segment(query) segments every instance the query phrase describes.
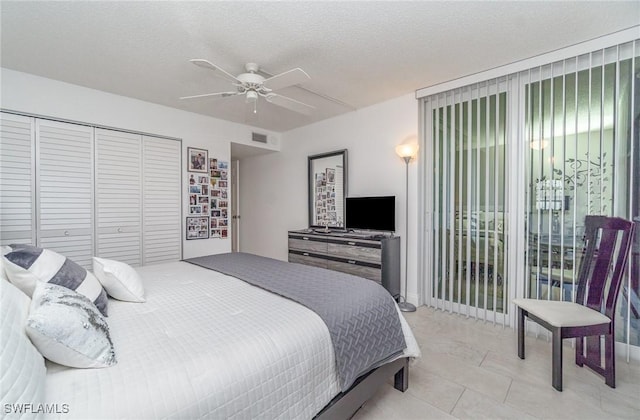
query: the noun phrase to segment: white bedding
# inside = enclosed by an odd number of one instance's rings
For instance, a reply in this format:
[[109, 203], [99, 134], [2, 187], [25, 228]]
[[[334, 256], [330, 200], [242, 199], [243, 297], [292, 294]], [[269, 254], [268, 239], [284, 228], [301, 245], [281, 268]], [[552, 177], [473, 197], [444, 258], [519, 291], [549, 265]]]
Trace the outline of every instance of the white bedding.
[[[327, 327], [315, 313], [296, 303], [231, 277], [186, 263], [176, 262], [139, 268], [146, 291], [147, 303], [132, 303], [110, 300], [108, 320], [118, 359], [117, 366], [104, 369], [72, 369], [49, 363], [45, 391], [47, 404], [69, 404], [69, 412], [60, 418], [162, 418], [169, 417], [192, 418], [311, 418], [325, 406], [339, 391], [332, 345]], [[412, 334], [401, 316], [408, 347], [407, 355], [419, 357], [419, 351]]]

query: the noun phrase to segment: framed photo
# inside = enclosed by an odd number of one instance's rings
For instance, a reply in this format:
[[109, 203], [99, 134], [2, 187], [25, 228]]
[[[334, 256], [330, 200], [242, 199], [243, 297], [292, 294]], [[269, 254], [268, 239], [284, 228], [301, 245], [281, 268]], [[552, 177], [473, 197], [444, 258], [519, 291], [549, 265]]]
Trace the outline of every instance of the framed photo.
[[209, 239], [209, 217], [187, 217], [186, 220], [187, 229], [186, 232], [186, 240], [199, 239]]
[[202, 194], [202, 190], [201, 185], [197, 184], [195, 185], [190, 185], [189, 188], [189, 193], [192, 194], [200, 195]]
[[208, 173], [208, 151], [203, 149], [188, 148], [188, 172], [199, 172]]

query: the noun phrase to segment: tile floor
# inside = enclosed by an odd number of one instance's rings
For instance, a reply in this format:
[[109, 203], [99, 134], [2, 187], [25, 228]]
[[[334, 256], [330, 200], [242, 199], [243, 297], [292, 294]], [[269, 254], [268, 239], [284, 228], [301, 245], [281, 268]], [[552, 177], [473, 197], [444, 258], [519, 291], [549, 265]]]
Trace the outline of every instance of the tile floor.
[[424, 307], [420, 307], [417, 312], [405, 314], [424, 355], [410, 367], [409, 389], [403, 394], [390, 385], [384, 387], [355, 414], [353, 420], [388, 419], [532, 419], [640, 419], [640, 363], [627, 364], [624, 360], [617, 359], [616, 389], [606, 386], [603, 379], [588, 369], [578, 367], [574, 362], [574, 353], [569, 341], [565, 339], [564, 360], [564, 391], [560, 393], [551, 388], [551, 344], [544, 338], [526, 337], [526, 361], [517, 358], [516, 335], [512, 329]]

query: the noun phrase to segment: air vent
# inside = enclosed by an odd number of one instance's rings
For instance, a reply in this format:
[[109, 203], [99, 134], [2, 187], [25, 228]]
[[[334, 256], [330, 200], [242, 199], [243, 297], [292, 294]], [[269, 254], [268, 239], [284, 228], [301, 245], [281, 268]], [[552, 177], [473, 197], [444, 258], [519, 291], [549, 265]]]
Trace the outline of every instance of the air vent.
[[253, 132], [252, 135], [252, 141], [266, 144], [267, 142], [267, 135]]

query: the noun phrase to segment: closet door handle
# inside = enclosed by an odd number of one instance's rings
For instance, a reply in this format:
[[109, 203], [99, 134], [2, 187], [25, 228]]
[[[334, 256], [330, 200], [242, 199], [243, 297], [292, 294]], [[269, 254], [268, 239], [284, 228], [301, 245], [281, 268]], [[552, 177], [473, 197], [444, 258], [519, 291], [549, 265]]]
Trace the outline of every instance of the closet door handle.
[[64, 236], [69, 236], [70, 235], [69, 231], [65, 231], [64, 234]]

